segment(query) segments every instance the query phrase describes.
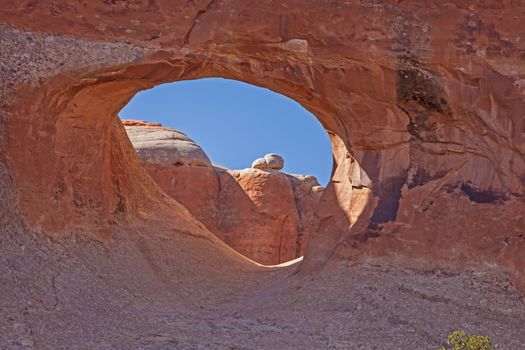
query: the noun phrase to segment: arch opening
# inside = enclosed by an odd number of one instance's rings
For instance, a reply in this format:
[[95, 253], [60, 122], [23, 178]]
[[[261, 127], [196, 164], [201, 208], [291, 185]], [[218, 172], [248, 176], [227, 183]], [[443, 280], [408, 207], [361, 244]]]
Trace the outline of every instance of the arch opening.
[[190, 137], [203, 148], [213, 164], [230, 169], [241, 169], [250, 167], [255, 159], [269, 153], [277, 153], [285, 159], [282, 172], [315, 176], [322, 186], [326, 186], [331, 175], [332, 159], [331, 143], [326, 132], [315, 116], [293, 100], [270, 90], [236, 80], [219, 78], [201, 78], [158, 85], [151, 89], [142, 91], [133, 97], [119, 113], [120, 119], [136, 119], [159, 123], [166, 127], [181, 131]]
[[158, 85], [151, 89], [139, 92], [119, 113], [127, 133], [147, 172], [163, 191], [183, 205], [192, 215], [229, 246], [246, 257], [264, 265], [276, 265], [301, 258], [311, 235], [318, 227], [317, 206], [330, 176], [333, 158], [330, 140], [317, 118], [296, 102], [275, 92], [235, 80], [216, 78], [205, 78]]
[[[36, 90], [31, 97], [37, 103], [26, 107], [32, 109], [26, 114], [36, 116], [31, 125], [23, 124], [24, 118], [17, 119], [23, 123], [11, 126], [29, 134], [33, 128], [51, 130], [51, 135], [36, 140], [38, 150], [47, 150], [17, 158], [24, 161], [17, 168], [17, 181], [30, 190], [23, 193], [21, 198], [29, 223], [57, 235], [73, 231], [84, 232], [102, 241], [111, 241], [115, 226], [134, 225], [141, 220], [155, 220], [171, 230], [209, 238], [210, 232], [202, 223], [189, 216], [186, 208], [165, 193], [144, 169], [118, 117], [118, 113], [137, 92], [168, 82], [214, 77], [238, 80], [276, 91], [298, 102], [318, 118], [332, 141], [334, 164], [332, 175], [339, 174], [336, 181], [330, 181], [323, 192], [315, 211], [319, 224], [304, 247], [306, 268], [326, 261], [336, 246], [358, 220], [353, 221], [352, 187], [370, 187], [354, 175], [362, 170], [350, 152], [348, 131], [328, 102], [315, 93], [307, 86], [275, 71], [274, 76], [260, 76], [243, 65], [234, 65], [218, 61], [212, 65], [203, 63], [195, 56], [167, 61], [160, 60], [82, 74], [80, 78], [70, 79], [58, 78], [49, 82], [44, 90]], [[12, 138], [9, 143], [14, 155], [20, 151], [20, 139]], [[369, 200], [372, 196], [368, 189], [359, 205], [366, 207], [374, 204]], [[29, 179], [26, 174], [38, 174]], [[54, 194], [50, 199], [48, 193]]]

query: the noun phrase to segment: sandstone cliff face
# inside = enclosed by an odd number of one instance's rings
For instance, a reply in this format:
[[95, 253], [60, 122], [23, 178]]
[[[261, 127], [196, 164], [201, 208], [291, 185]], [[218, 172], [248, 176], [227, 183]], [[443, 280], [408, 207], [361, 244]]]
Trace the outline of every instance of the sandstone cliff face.
[[[276, 171], [267, 171], [256, 169], [247, 169], [243, 170], [230, 172], [238, 183], [242, 190], [249, 199], [258, 216], [246, 221], [249, 226], [238, 225], [239, 227], [230, 227], [226, 226], [222, 229], [227, 233], [231, 228], [239, 234], [239, 231], [254, 228], [248, 239], [242, 242], [250, 253], [274, 264], [285, 262], [303, 255], [303, 250], [301, 250], [299, 226], [300, 225], [299, 208], [294, 195], [294, 188], [286, 175]], [[278, 259], [272, 256], [275, 251], [279, 252]], [[312, 231], [316, 228], [315, 224], [309, 227]], [[254, 240], [254, 245], [250, 246], [250, 240]], [[264, 247], [261, 252], [258, 248], [259, 246]], [[270, 240], [264, 239], [270, 234]], [[312, 220], [316, 220], [314, 215]]]
[[[0, 320], [0, 347], [77, 348], [148, 348], [209, 348], [211, 328], [233, 330], [213, 333], [215, 347], [308, 348], [349, 348], [438, 348], [453, 319], [480, 334], [494, 334], [503, 348], [516, 349], [523, 345], [523, 305], [511, 290], [525, 291], [525, 122], [523, 112], [525, 89], [525, 3], [505, 0], [265, 1], [243, 0], [61, 1], [3, 0], [0, 7], [0, 295], [0, 309], [8, 316]], [[154, 182], [143, 167], [116, 115], [136, 92], [163, 83], [211, 76], [235, 79], [270, 89], [292, 98], [316, 115], [331, 137], [334, 151], [334, 173], [317, 206], [321, 224], [309, 241], [304, 260], [293, 278], [278, 277], [261, 293], [261, 276], [270, 276], [237, 255]], [[182, 333], [189, 335], [185, 340], [171, 336]], [[475, 276], [495, 276], [481, 282]], [[215, 312], [213, 322], [204, 317]]]
[[211, 167], [172, 165], [163, 167], [159, 166], [145, 166], [148, 172], [164, 191], [183, 205], [214, 234], [243, 255], [257, 262], [268, 265], [283, 263], [303, 255], [308, 239], [319, 223], [315, 211], [323, 188], [316, 184], [313, 191], [309, 184], [291, 175], [255, 169], [246, 169], [241, 171], [229, 170]]
[[274, 265], [294, 259], [303, 255], [308, 239], [319, 224], [315, 209], [323, 192], [315, 177], [285, 174], [278, 171], [284, 167], [284, 159], [278, 155], [272, 154], [262, 158], [264, 162], [254, 162], [258, 168], [239, 170], [231, 170], [219, 168], [212, 165], [204, 151], [191, 139], [177, 131], [155, 123], [124, 120], [123, 124], [131, 141], [148, 172], [158, 185], [169, 195], [183, 205], [214, 234], [243, 255], [261, 264]]
[[[525, 288], [523, 257], [525, 217], [525, 140], [523, 110], [525, 90], [523, 3], [487, 1], [476, 2], [452, 1], [315, 2], [285, 1], [270, 4], [241, 0], [180, 2], [50, 2], [4, 1], [2, 8], [2, 117], [5, 123], [1, 156], [7, 164], [27, 225], [58, 236], [76, 230], [109, 242], [116, 222], [131, 222], [138, 217], [153, 217], [159, 209], [178, 205], [165, 199], [133, 160], [131, 146], [124, 139], [115, 115], [137, 91], [165, 82], [213, 76], [237, 79], [274, 90], [293, 98], [314, 113], [332, 136], [335, 162], [333, 180], [321, 196], [321, 224], [306, 250], [303, 270], [314, 270], [330, 259], [351, 259], [357, 263], [375, 259], [387, 264], [467, 267], [482, 270], [492, 266], [511, 276], [514, 284]], [[198, 231], [181, 213], [178, 218], [185, 228]]]

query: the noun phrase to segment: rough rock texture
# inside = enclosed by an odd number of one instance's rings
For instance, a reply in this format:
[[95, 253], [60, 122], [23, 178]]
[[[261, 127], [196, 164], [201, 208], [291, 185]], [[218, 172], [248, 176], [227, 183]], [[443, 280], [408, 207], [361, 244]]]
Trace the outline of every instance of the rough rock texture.
[[302, 256], [312, 234], [316, 231], [319, 226], [319, 218], [317, 215], [319, 203], [321, 197], [324, 189], [319, 184], [317, 180], [314, 176], [309, 176], [293, 174], [286, 174], [291, 184], [294, 194], [298, 216], [297, 239], [297, 247], [296, 256]]
[[[2, 348], [61, 348], [309, 348], [437, 348], [445, 333], [457, 328], [491, 335], [504, 348], [517, 349], [525, 343], [521, 329], [525, 309], [513, 290], [525, 291], [525, 121], [523, 114], [525, 87], [525, 5], [519, 1], [396, 1], [248, 1], [244, 0], [62, 1], [3, 0], [0, 9], [0, 156], [1, 304], [3, 317], [0, 321]], [[318, 207], [321, 224], [307, 246], [304, 260], [294, 278], [258, 268], [239, 257], [154, 183], [143, 169], [116, 114], [136, 92], [160, 83], [211, 76], [237, 79], [277, 91], [294, 99], [315, 114], [330, 134], [334, 150], [334, 171]]]
[[139, 156], [144, 163], [151, 165], [167, 166], [174, 165], [210, 166], [211, 162], [206, 154], [199, 145], [186, 135], [178, 131], [167, 128], [163, 128], [160, 124], [129, 120], [124, 120], [123, 125], [125, 126], [126, 132]]
[[251, 167], [254, 169], [266, 169], [267, 167], [267, 162], [265, 158], [256, 158], [258, 159], [254, 160]]
[[269, 169], [276, 170], [281, 170], [284, 166], [284, 160], [282, 156], [275, 154], [268, 154], [263, 157], [264, 158], [259, 158], [255, 160], [252, 164], [252, 168], [256, 169], [269, 170]]
[[241, 254], [261, 264], [274, 265], [286, 262], [302, 256], [309, 238], [319, 225], [316, 208], [323, 190], [314, 176], [308, 176], [284, 174], [274, 170], [284, 167], [284, 160], [280, 155], [269, 154], [264, 157], [265, 170], [255, 169], [246, 169], [241, 171], [229, 170], [212, 166], [204, 151], [188, 137], [176, 130], [164, 127], [157, 123], [124, 120], [123, 124], [132, 143], [148, 172], [159, 186], [169, 195], [178, 201], [213, 233]]
[[[250, 220], [245, 220], [236, 217], [235, 213], [226, 219], [238, 224], [230, 225], [227, 221], [221, 229], [227, 233], [226, 243], [230, 243], [229, 236], [234, 242], [236, 238], [234, 234], [242, 235], [243, 231], [248, 233], [245, 239], [234, 243], [240, 247], [239, 252], [248, 251], [247, 257], [254, 256], [254, 260], [277, 264], [291, 260], [302, 255], [298, 245], [299, 238], [298, 234], [299, 216], [293, 189], [286, 175], [278, 172], [271, 172], [255, 169], [246, 169], [244, 170], [230, 172], [240, 186], [244, 194], [248, 197], [250, 206], [253, 206], [258, 215]], [[235, 210], [235, 204], [231, 203], [229, 207]], [[273, 255], [278, 252], [277, 260]]]
[[[270, 172], [254, 169], [235, 171], [212, 167], [203, 167], [179, 165], [163, 167], [155, 166], [145, 166], [150, 175], [163, 190], [183, 205], [214, 234], [243, 255], [261, 264], [272, 265], [281, 263], [303, 256], [306, 241], [319, 223], [314, 211], [302, 203], [307, 201], [312, 208], [318, 203], [321, 192], [314, 192], [306, 199], [297, 200], [295, 192], [287, 175], [275, 172]], [[302, 191], [304, 186], [298, 185], [297, 190]], [[305, 210], [302, 214], [298, 213], [304, 206]]]

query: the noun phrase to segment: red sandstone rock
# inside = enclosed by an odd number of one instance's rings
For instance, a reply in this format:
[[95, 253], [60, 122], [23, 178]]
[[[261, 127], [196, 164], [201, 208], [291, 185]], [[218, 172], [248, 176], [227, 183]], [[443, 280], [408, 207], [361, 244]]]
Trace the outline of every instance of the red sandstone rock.
[[[109, 240], [115, 223], [153, 217], [161, 209], [177, 205], [166, 199], [140, 168], [130, 144], [125, 141], [115, 113], [138, 91], [164, 82], [213, 76], [237, 79], [266, 87], [291, 97], [316, 114], [330, 134], [334, 145], [334, 177], [320, 200], [321, 225], [307, 248], [303, 269], [318, 268], [337, 252], [358, 262], [377, 258], [385, 265], [397, 263], [417, 267], [423, 261], [435, 267], [446, 266], [483, 270], [491, 266], [511, 275], [514, 284], [525, 289], [523, 253], [525, 218], [525, 120], [523, 114], [525, 87], [525, 26], [522, 22], [525, 6], [519, 2], [408, 1], [255, 2], [242, 0], [185, 2], [181, 1], [147, 2], [64, 2], [63, 7], [54, 2], [4, 1], [1, 11], [2, 29], [2, 78], [2, 123], [1, 159], [9, 165], [9, 174], [19, 195], [19, 204], [28, 225], [58, 236], [75, 230]], [[190, 220], [182, 210], [175, 217], [185, 229]]]
[[[201, 154], [198, 159], [207, 157], [202, 149], [185, 135], [180, 143], [182, 133], [158, 124], [123, 120], [126, 131], [150, 175], [165, 192], [183, 205], [214, 234], [243, 255], [262, 264], [274, 265], [302, 256], [310, 234], [317, 228], [318, 220], [315, 212], [322, 190], [314, 176], [308, 176], [283, 174], [275, 170], [271, 170], [270, 166], [282, 168], [284, 161], [279, 155], [266, 155], [270, 161], [266, 163], [268, 170], [250, 169], [239, 171], [222, 169], [194, 161], [196, 152], [182, 152], [189, 146], [197, 148]], [[143, 151], [145, 138], [148, 143], [148, 153]], [[166, 153], [174, 154], [167, 158]]]
[[224, 240], [223, 236], [216, 228], [221, 217], [220, 208], [218, 204], [220, 183], [218, 175], [213, 167], [209, 167], [185, 165], [160, 166], [146, 165], [146, 169], [150, 175], [161, 188], [169, 195], [174, 198], [185, 207], [215, 235]]
[[323, 193], [323, 187], [319, 185], [316, 178], [312, 176], [286, 174], [291, 184], [294, 193], [298, 216], [298, 223], [297, 236], [298, 235], [296, 256], [302, 256], [312, 234], [312, 233], [316, 231], [319, 225], [319, 218], [317, 214], [320, 199]]
[[248, 169], [241, 171], [229, 171], [215, 167], [177, 166], [173, 165], [164, 167], [154, 166], [146, 167], [152, 177], [164, 191], [182, 204], [213, 233], [243, 255], [262, 264], [273, 265], [291, 260], [302, 255], [308, 238], [317, 225], [317, 219], [315, 215], [315, 206], [322, 190], [319, 186], [317, 190], [309, 190], [307, 185], [302, 185], [300, 179], [294, 178], [296, 187], [292, 187], [290, 175], [254, 169]]
[[[286, 175], [278, 172], [253, 169], [237, 171], [230, 171], [255, 207], [259, 217], [251, 222], [245, 222], [246, 226], [242, 225], [239, 229], [249, 233], [255, 243], [247, 241], [243, 243], [250, 246], [239, 251], [249, 250], [255, 261], [270, 261], [274, 264], [285, 262], [298, 257], [298, 214], [293, 189]], [[273, 252], [278, 252], [277, 259], [273, 256]]]

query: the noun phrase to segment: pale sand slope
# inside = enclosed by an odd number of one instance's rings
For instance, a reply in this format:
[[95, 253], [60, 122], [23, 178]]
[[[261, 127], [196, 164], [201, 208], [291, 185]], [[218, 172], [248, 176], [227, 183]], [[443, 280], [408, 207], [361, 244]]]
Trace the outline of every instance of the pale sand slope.
[[294, 273], [296, 266], [277, 269], [265, 269], [245, 263], [210, 241], [174, 232], [164, 234], [172, 238], [161, 238], [163, 223], [151, 222], [140, 228], [117, 231], [111, 248], [92, 241], [71, 238], [54, 240], [27, 233], [16, 219], [3, 223], [0, 235], [0, 349], [398, 349], [403, 348], [436, 349], [447, 332], [460, 328], [476, 333], [491, 335], [504, 349], [522, 349], [525, 342], [525, 306], [516, 294], [504, 290], [504, 282], [488, 275], [482, 276], [448, 271], [420, 272], [377, 266], [348, 267], [349, 263], [341, 260], [329, 263], [317, 274]]

